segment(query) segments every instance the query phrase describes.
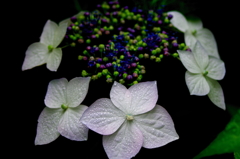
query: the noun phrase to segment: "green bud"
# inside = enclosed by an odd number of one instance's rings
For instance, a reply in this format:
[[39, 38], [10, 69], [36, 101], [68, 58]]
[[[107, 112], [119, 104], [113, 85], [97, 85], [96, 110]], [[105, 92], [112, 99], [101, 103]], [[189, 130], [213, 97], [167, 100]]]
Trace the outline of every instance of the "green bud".
[[179, 56], [178, 53], [174, 53], [171, 55], [175, 58], [177, 58]]
[[84, 55], [87, 55], [88, 53], [87, 49], [86, 51], [85, 49], [83, 52]]
[[72, 42], [70, 45], [71, 47], [75, 47], [76, 45], [76, 43]]
[[51, 51], [55, 48], [51, 45], [48, 45], [48, 48], [49, 52], [53, 52]]
[[109, 78], [105, 81], [108, 83], [112, 83], [113, 82], [112, 78]]
[[82, 60], [83, 58], [83, 56], [79, 55], [78, 58], [78, 60]]
[[129, 14], [126, 18], [128, 20], [132, 20], [132, 18]]
[[103, 75], [107, 75], [108, 73], [108, 69], [103, 69], [102, 72]]
[[202, 73], [205, 77], [208, 73], [208, 71], [204, 70], [206, 71]]
[[156, 58], [156, 56], [152, 55], [150, 57], [151, 60], [155, 60]]
[[105, 48], [104, 44], [100, 44], [99, 47], [99, 49], [103, 50]]
[[94, 28], [93, 32], [96, 33], [100, 30], [98, 28]]
[[106, 75], [107, 80], [108, 78], [112, 78], [111, 77], [110, 75]]
[[162, 59], [164, 57], [163, 54], [160, 54], [159, 57], [160, 58]]
[[142, 45], [142, 47], [146, 47], [147, 45], [147, 43], [143, 42]]
[[123, 76], [124, 80], [128, 75], [127, 73], [124, 73]]
[[86, 41], [87, 44], [90, 44], [91, 42], [90, 38], [89, 40], [88, 38]]
[[161, 62], [161, 58], [157, 57], [155, 60], [155, 62]]
[[184, 42], [183, 44], [182, 42], [179, 46], [182, 48], [186, 47], [185, 46]]
[[114, 71], [113, 75], [116, 76], [120, 75], [119, 74], [119, 72], [118, 71]]
[[154, 17], [153, 20], [154, 21], [158, 21], [158, 17]]
[[137, 20], [137, 16], [135, 15], [133, 16], [132, 17], [133, 20]]
[[169, 23], [170, 22], [168, 18], [165, 18], [164, 21], [164, 23]]
[[152, 55], [156, 55], [157, 53], [157, 51], [155, 50], [153, 50], [151, 51]]
[[124, 36], [125, 41], [126, 40], [130, 40], [130, 36], [126, 35], [128, 36]]
[[77, 18], [80, 20], [84, 20], [85, 18], [85, 16], [83, 15], [79, 15]]
[[143, 54], [139, 54], [138, 58], [139, 57], [141, 59], [144, 57]]
[[119, 64], [120, 64], [121, 60], [119, 59], [117, 59], [116, 63]]
[[104, 62], [107, 62], [108, 60], [107, 56], [106, 58], [105, 56], [103, 59]]
[[102, 74], [100, 71], [97, 75], [99, 79], [102, 75]]
[[118, 19], [114, 18], [112, 20], [113, 23], [118, 23]]
[[142, 30], [141, 33], [142, 35], [146, 35], [146, 31]]
[[65, 110], [69, 107], [67, 106], [63, 104], [62, 103], [61, 107], [64, 111]]
[[114, 28], [111, 24], [111, 27], [110, 25], [108, 29], [110, 30], [114, 30]]
[[113, 63], [112, 61], [112, 65], [116, 65], [116, 64], [115, 60]]
[[96, 75], [92, 75], [91, 79], [93, 80], [97, 80], [98, 78], [98, 76]]
[[195, 29], [193, 32], [192, 30], [192, 35], [196, 35], [197, 31]]
[[133, 81], [133, 85], [138, 83], [138, 81]]
[[124, 79], [120, 79], [119, 82], [119, 83], [124, 84], [125, 82], [125, 80]]
[[144, 21], [143, 20], [143, 18], [139, 17], [138, 20], [140, 22]]
[[99, 68], [100, 66], [100, 64], [98, 63], [96, 63], [96, 67]]
[[123, 55], [121, 55], [120, 58], [122, 60], [126, 57]]
[[144, 56], [144, 58], [149, 58], [149, 54], [145, 53]]
[[121, 13], [121, 18], [123, 18], [124, 19], [127, 15], [125, 13]]
[[99, 34], [95, 34], [96, 38], [99, 38]]
[[79, 31], [80, 29], [77, 25], [74, 29], [75, 31]]
[[142, 80], [142, 75], [138, 75], [137, 79], [135, 80], [140, 81]]
[[105, 30], [109, 30], [106, 25], [105, 27], [104, 25], [103, 29]]
[[161, 49], [159, 48], [157, 48], [155, 49], [157, 53], [160, 53], [161, 51]]
[[82, 70], [82, 73], [81, 73], [83, 77], [85, 77], [89, 74], [85, 71], [87, 70]]

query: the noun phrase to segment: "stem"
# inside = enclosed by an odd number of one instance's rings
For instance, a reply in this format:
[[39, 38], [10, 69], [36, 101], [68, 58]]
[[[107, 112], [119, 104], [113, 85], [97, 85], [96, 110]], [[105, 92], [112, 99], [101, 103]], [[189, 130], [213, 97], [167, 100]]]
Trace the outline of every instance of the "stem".
[[79, 12], [81, 11], [81, 8], [79, 3], [78, 0], [74, 0], [75, 9]]

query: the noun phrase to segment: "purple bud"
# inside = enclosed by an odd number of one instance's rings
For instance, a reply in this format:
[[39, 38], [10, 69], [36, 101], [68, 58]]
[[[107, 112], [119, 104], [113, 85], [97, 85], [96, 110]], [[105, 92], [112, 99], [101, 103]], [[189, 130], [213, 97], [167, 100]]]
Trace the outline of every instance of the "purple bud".
[[166, 52], [170, 51], [167, 49], [169, 48], [167, 48], [162, 49]]
[[143, 49], [143, 47], [138, 47], [138, 51], [142, 51]]
[[103, 65], [100, 65], [101, 70], [102, 69], [105, 69], [106, 68], [105, 65], [101, 64]]
[[100, 8], [102, 6], [99, 4], [98, 3], [97, 8]]
[[99, 29], [101, 30], [99, 31], [104, 32], [104, 29], [102, 28]]
[[70, 18], [72, 22], [76, 22], [77, 18], [76, 17], [72, 17]]
[[131, 80], [133, 78], [132, 75], [128, 75], [126, 78], [127, 80]]
[[100, 63], [101, 61], [102, 63], [102, 58], [98, 58], [96, 62]]
[[106, 66], [107, 68], [112, 66], [112, 63], [107, 63]]
[[95, 51], [99, 51], [99, 48], [97, 47], [96, 46]]
[[167, 34], [167, 32], [166, 31], [162, 31], [163, 34]]
[[171, 44], [174, 46], [172, 47], [178, 47], [178, 44], [176, 43]]
[[106, 16], [110, 16], [110, 13], [108, 12], [105, 13]]
[[70, 26], [66, 29], [71, 30], [72, 30], [72, 26], [71, 28]]
[[165, 57], [166, 56], [169, 56], [171, 54], [168, 52], [164, 52]]
[[95, 35], [91, 35], [91, 39], [92, 37], [93, 39], [97, 37]]
[[83, 56], [83, 60], [85, 60], [86, 62], [87, 58], [86, 56], [85, 56]]
[[116, 11], [111, 14], [114, 16], [115, 16], [119, 13]]
[[91, 50], [91, 46], [87, 46], [86, 48], [87, 50]]
[[135, 61], [139, 61], [139, 58], [135, 56]]
[[91, 14], [89, 12], [85, 12], [84, 14], [85, 16], [89, 16]]
[[65, 35], [65, 38], [68, 39], [70, 37], [67, 35]]
[[128, 9], [128, 6], [125, 6], [124, 9]]
[[168, 13], [168, 17], [167, 15], [168, 19], [172, 19], [173, 17], [173, 15], [169, 14]]
[[191, 49], [189, 48], [187, 48], [186, 51], [190, 51], [191, 53]]
[[136, 67], [138, 65], [135, 63], [131, 63], [132, 68], [133, 67]]
[[134, 78], [138, 77], [138, 74], [137, 73], [133, 73], [133, 77], [136, 77]]

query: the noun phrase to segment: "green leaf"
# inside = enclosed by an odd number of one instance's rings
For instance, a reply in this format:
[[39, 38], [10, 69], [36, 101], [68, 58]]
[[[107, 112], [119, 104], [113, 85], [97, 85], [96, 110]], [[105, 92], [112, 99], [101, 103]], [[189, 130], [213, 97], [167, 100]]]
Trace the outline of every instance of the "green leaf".
[[236, 159], [240, 159], [240, 152], [234, 152], [234, 158]]
[[[240, 149], [240, 109], [238, 109], [235, 114], [222, 132], [220, 132], [216, 138], [209, 144], [207, 148], [206, 148], [196, 156], [195, 155], [194, 159], [198, 159], [203, 157], [215, 155], [219, 154], [230, 153], [238, 152]], [[237, 158], [239, 155], [239, 153], [236, 154], [238, 155]]]

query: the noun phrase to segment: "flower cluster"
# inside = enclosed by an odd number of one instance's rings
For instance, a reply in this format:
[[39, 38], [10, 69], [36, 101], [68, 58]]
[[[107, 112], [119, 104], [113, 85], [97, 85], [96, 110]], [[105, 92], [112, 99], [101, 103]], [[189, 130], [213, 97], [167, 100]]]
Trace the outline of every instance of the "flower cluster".
[[[175, 130], [173, 122], [170, 116], [164, 108], [157, 104], [158, 94], [156, 81], [141, 82], [147, 69], [142, 63], [147, 60], [159, 63], [165, 57], [173, 57], [180, 61], [187, 70], [185, 75], [186, 83], [191, 95], [208, 95], [211, 101], [220, 108], [225, 109], [224, 98], [222, 88], [216, 80], [222, 80], [225, 74], [225, 66], [218, 54], [216, 42], [213, 35], [208, 29], [204, 28], [200, 19], [191, 17], [186, 19], [182, 14], [176, 11], [165, 12], [164, 7], [159, 9], [146, 11], [139, 8], [121, 7], [118, 1], [110, 1], [97, 6], [97, 10], [91, 12], [83, 11], [72, 17], [62, 21], [59, 25], [49, 20], [45, 25], [39, 42], [34, 43], [29, 46], [23, 63], [22, 70], [26, 70], [46, 63], [49, 70], [57, 72], [62, 56], [62, 48], [69, 46], [78, 53], [78, 60], [85, 65], [81, 72], [81, 77], [74, 78], [68, 82], [65, 78], [53, 80], [49, 83], [47, 93], [44, 101], [46, 106], [39, 117], [35, 144], [40, 145], [49, 143], [55, 140], [60, 134], [69, 139], [79, 141], [87, 140], [89, 129], [103, 135], [103, 146], [109, 158], [129, 159], [135, 156], [142, 147], [149, 148], [154, 148], [162, 146], [179, 138]], [[113, 83], [109, 98], [101, 98], [88, 107], [81, 104], [88, 93], [89, 81], [105, 77], [107, 83]], [[181, 41], [180, 36], [184, 36], [185, 43]], [[61, 43], [65, 47], [58, 47]]]

